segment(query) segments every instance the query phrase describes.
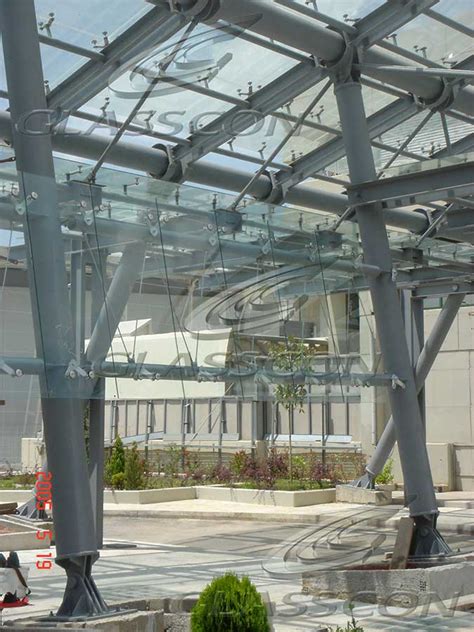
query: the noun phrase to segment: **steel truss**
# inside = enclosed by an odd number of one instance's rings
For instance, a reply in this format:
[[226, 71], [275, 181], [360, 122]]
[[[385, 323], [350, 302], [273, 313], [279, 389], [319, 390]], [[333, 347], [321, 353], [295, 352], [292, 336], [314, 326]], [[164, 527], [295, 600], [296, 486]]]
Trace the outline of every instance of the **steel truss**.
[[[439, 224], [436, 236], [464, 240], [472, 221], [472, 192], [472, 163], [378, 181], [371, 146], [388, 147], [376, 138], [425, 109], [471, 122], [474, 90], [467, 85], [473, 60], [459, 63], [452, 72], [384, 40], [388, 35], [422, 13], [468, 35], [473, 31], [434, 11], [436, 0], [407, 0], [387, 3], [351, 27], [289, 0], [270, 3], [266, 0], [155, 0], [152, 10], [101, 52], [92, 52], [59, 40], [38, 35], [33, 0], [0, 0], [0, 26], [4, 46], [10, 113], [0, 113], [0, 135], [14, 146], [24, 214], [23, 220], [38, 359], [4, 358], [2, 370], [39, 375], [48, 463], [54, 478], [53, 494], [58, 563], [65, 568], [69, 580], [58, 618], [86, 617], [109, 612], [91, 576], [101, 542], [104, 403], [105, 376], [153, 379], [174, 376], [175, 370], [159, 365], [107, 362], [106, 357], [127, 301], [144, 265], [148, 245], [160, 240], [149, 226], [95, 217], [94, 228], [101, 240], [87, 262], [82, 255], [73, 257], [70, 273], [75, 320], [70, 312], [60, 200], [72, 194], [56, 184], [52, 152], [56, 150], [97, 161], [109, 144], [106, 138], [68, 134], [22, 134], [19, 130], [24, 116], [36, 110], [57, 112], [56, 123], [79, 109], [106, 86], [111, 73], [154, 50], [192, 20], [237, 32], [239, 36], [299, 61], [295, 67], [246, 99], [234, 100], [234, 108], [173, 147], [151, 148], [121, 141], [109, 150], [107, 162], [175, 182], [189, 181], [235, 191], [244, 191], [253, 175], [201, 159], [209, 152], [223, 151], [222, 145], [255, 122], [255, 116], [287, 116], [275, 111], [325, 78], [333, 82], [342, 130], [326, 129], [337, 137], [289, 166], [270, 163], [277, 173], [262, 173], [247, 192], [259, 200], [290, 203], [324, 210], [358, 222], [364, 257], [363, 263], [330, 260], [335, 267], [355, 274], [355, 287], [370, 288], [385, 367], [382, 376], [350, 375], [342, 378], [373, 384], [388, 384], [393, 417], [367, 470], [369, 485], [397, 438], [410, 508], [417, 525], [412, 554], [423, 556], [450, 552], [435, 526], [438, 513], [425, 442], [423, 416], [418, 395], [466, 292], [472, 292], [472, 265], [442, 261], [439, 270], [417, 268], [394, 275], [394, 254], [387, 237], [386, 222], [425, 236], [443, 207], [432, 214], [393, 207], [444, 200], [457, 203]], [[397, 286], [410, 289], [411, 301], [433, 294], [450, 295], [435, 328], [416, 360], [410, 354]], [[45, 98], [39, 42], [88, 58], [88, 62]], [[347, 196], [319, 191], [303, 182], [345, 155], [348, 159], [350, 182]], [[101, 295], [108, 244], [120, 233], [129, 239], [106, 296]], [[367, 119], [360, 87], [363, 81], [397, 96], [397, 100]], [[84, 354], [85, 264], [93, 266], [93, 336]], [[261, 261], [270, 254], [260, 245], [225, 242], [224, 252]], [[277, 265], [310, 264], [309, 256], [286, 251], [283, 245], [270, 251]], [[194, 366], [177, 371], [182, 379], [228, 379], [231, 375]], [[81, 215], [67, 218], [78, 242], [94, 237], [90, 223]], [[88, 401], [91, 421], [91, 461], [87, 468], [82, 419]], [[469, 151], [473, 146], [472, 134], [452, 145], [447, 132], [447, 147], [438, 157]], [[8, 196], [0, 200], [0, 217], [19, 222], [17, 203]], [[429, 69], [415, 74], [401, 67], [394, 52]], [[330, 383], [334, 375], [295, 375], [290, 378]], [[173, 246], [183, 235], [169, 229], [159, 236]], [[239, 25], [242, 17], [259, 16], [243, 31]], [[191, 235], [192, 247], [198, 252], [203, 240]], [[400, 257], [419, 257], [416, 248]], [[177, 263], [189, 265], [189, 258], [181, 257]], [[276, 382], [282, 376], [266, 371]], [[251, 369], [249, 377], [255, 378], [259, 371]], [[163, 271], [162, 262], [151, 269]], [[317, 130], [325, 127], [305, 122]]]

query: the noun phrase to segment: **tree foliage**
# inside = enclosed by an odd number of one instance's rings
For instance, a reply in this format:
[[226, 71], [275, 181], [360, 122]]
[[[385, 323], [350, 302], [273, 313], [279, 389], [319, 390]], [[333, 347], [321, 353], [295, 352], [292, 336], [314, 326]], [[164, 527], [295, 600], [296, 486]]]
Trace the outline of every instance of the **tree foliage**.
[[136, 442], [134, 443], [131, 448], [126, 451], [125, 456], [124, 481], [125, 489], [131, 490], [142, 489], [146, 486], [145, 465], [144, 461], [140, 456]]
[[108, 485], [113, 485], [113, 477], [119, 474], [124, 474], [125, 470], [125, 450], [120, 436], [117, 436], [113, 446], [111, 454], [106, 463], [105, 470], [105, 480]]
[[235, 575], [229, 573], [212, 581], [202, 592], [198, 601], [193, 609], [191, 617], [191, 632], [268, 632], [270, 628], [266, 609], [261, 597], [256, 588], [250, 581], [248, 577], [239, 578]]
[[[270, 343], [268, 355], [273, 364], [273, 369], [286, 373], [304, 372], [310, 370], [315, 353], [315, 349], [300, 339], [290, 336], [286, 342]], [[278, 403], [282, 405], [285, 409], [290, 410], [297, 406], [301, 411], [304, 404], [308, 393], [306, 385], [293, 377], [289, 382], [282, 383], [275, 385], [275, 397]]]

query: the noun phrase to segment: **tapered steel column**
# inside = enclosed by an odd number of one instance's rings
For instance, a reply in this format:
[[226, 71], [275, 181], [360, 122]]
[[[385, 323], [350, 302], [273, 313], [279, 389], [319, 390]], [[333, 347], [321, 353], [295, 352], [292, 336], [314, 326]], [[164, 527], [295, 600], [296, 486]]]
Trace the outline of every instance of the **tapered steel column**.
[[[444, 305], [429, 336], [424, 345], [417, 362], [416, 367], [415, 381], [417, 390], [418, 391], [422, 388], [437, 356], [455, 319], [465, 297], [465, 294], [453, 294], [448, 296]], [[394, 419], [391, 417], [386, 426], [378, 443], [375, 451], [366, 468], [367, 473], [372, 481], [382, 470], [395, 445], [396, 439], [396, 433]]]
[[68, 580], [64, 600], [58, 614], [68, 616], [103, 611], [105, 607], [91, 577], [91, 566], [98, 557], [88, 476], [83, 428], [82, 402], [80, 396], [79, 380], [68, 379], [65, 372], [75, 355], [74, 340], [67, 284], [64, 247], [59, 218], [58, 202], [50, 136], [44, 134], [42, 116], [33, 113], [46, 108], [46, 102], [35, 11], [33, 0], [0, 0], [0, 20], [10, 104], [13, 140], [23, 202], [26, 206], [24, 228], [37, 355], [44, 359], [45, 369], [40, 380], [45, 440], [49, 470], [52, 475], [52, 491], [57, 554], [57, 562], [66, 569]]
[[[438, 535], [435, 529], [438, 512], [418, 402], [413, 369], [410, 359], [398, 293], [392, 274], [392, 263], [388, 238], [382, 210], [377, 204], [357, 206], [357, 216], [365, 263], [382, 271], [379, 276], [369, 276], [368, 280], [385, 371], [394, 376], [394, 383], [389, 395], [400, 452], [401, 462], [409, 505], [410, 514], [416, 521], [414, 553], [421, 554], [444, 551], [443, 541], [438, 545]], [[370, 143], [361, 87], [359, 83], [349, 78], [348, 82], [336, 84], [335, 92], [352, 185], [376, 180], [376, 171]]]
[[[96, 384], [89, 403], [89, 472], [91, 492], [93, 504], [94, 518], [98, 549], [103, 549], [103, 536], [104, 470], [105, 407], [105, 379], [99, 378]], [[97, 243], [97, 250], [91, 260], [92, 267], [91, 280], [91, 330], [93, 330], [103, 307], [106, 295], [106, 276], [107, 252], [101, 249]]]
[[132, 292], [133, 287], [140, 275], [143, 265], [146, 249], [146, 243], [142, 241], [128, 244], [124, 250], [119, 265], [116, 270], [94, 327], [86, 354], [87, 359], [94, 365], [103, 361], [108, 353], [124, 310]]

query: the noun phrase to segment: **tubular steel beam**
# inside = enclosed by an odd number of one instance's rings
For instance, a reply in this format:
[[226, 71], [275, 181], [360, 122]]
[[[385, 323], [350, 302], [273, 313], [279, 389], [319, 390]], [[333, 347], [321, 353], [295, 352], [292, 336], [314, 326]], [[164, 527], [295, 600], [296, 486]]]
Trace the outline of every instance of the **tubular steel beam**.
[[[169, 156], [162, 150], [132, 143], [122, 140], [112, 148], [107, 160], [111, 164], [152, 174], [159, 179], [169, 168]], [[211, 161], [200, 160], [189, 169], [186, 180], [207, 186], [236, 191], [240, 191], [248, 182], [252, 175], [245, 171], [227, 167]], [[76, 130], [70, 129], [68, 135], [59, 131], [52, 136], [53, 149], [59, 152], [70, 154], [93, 160], [100, 156], [108, 144], [108, 138], [99, 136], [85, 136]], [[314, 186], [302, 185], [291, 188], [286, 197], [286, 201], [293, 204], [340, 214], [344, 213], [347, 208], [347, 196], [318, 190]], [[423, 232], [428, 226], [428, 221], [422, 213], [394, 209], [387, 212], [386, 219], [389, 224], [417, 232]], [[266, 199], [272, 192], [272, 181], [268, 175], [263, 175], [253, 184], [250, 194], [259, 199]], [[0, 112], [0, 137], [11, 142], [12, 134], [10, 116], [7, 112]]]
[[91, 50], [51, 37], [39, 34], [39, 39], [40, 43], [48, 46], [94, 60], [95, 61], [101, 63], [105, 62], [106, 58], [103, 53]]
[[0, 0], [0, 27], [2, 34], [17, 169], [20, 177], [21, 195], [27, 206], [26, 217], [23, 223], [28, 253], [31, 298], [37, 354], [44, 359], [46, 370], [40, 381], [42, 407], [48, 464], [52, 477], [52, 492], [58, 564], [66, 570], [68, 581], [59, 615], [70, 616], [98, 614], [107, 610], [91, 576], [91, 567], [98, 557], [88, 476], [83, 426], [83, 407], [75, 382], [68, 379], [62, 367], [67, 366], [74, 357], [74, 343], [66, 274], [64, 244], [62, 239], [51, 140], [51, 136], [20, 133], [22, 122], [32, 112], [46, 109], [46, 103], [34, 0], [18, 2]]
[[[233, 23], [241, 23], [244, 17], [253, 18], [248, 27], [250, 31], [266, 36], [314, 56], [330, 64], [338, 62], [342, 59], [347, 47], [345, 38], [339, 33], [323, 27], [312, 21], [275, 3], [270, 3], [265, 0], [240, 0], [238, 4], [233, 0], [192, 0], [187, 0], [175, 6], [186, 14], [188, 18], [199, 19], [208, 23], [214, 23], [220, 19]], [[388, 76], [386, 81], [429, 102], [438, 100], [445, 90], [445, 84], [439, 78], [426, 76], [418, 77], [396, 77]], [[390, 65], [399, 64], [398, 59], [392, 55], [381, 50], [367, 49], [364, 54], [364, 61], [369, 64]], [[464, 88], [455, 98], [453, 107], [467, 114], [471, 114], [474, 91], [470, 88]], [[370, 76], [371, 72], [369, 68], [366, 73]], [[386, 34], [394, 31], [390, 28]]]
[[[361, 205], [356, 210], [357, 218], [364, 255], [364, 263], [387, 271], [377, 277], [367, 277], [373, 303], [379, 341], [386, 372], [404, 381], [388, 391], [400, 449], [400, 455], [410, 513], [417, 523], [412, 553], [423, 556], [447, 551], [446, 545], [436, 530], [436, 520], [438, 512], [418, 402], [413, 369], [409, 355], [399, 297], [392, 275], [392, 260], [382, 210], [373, 205]], [[345, 145], [351, 182], [355, 185], [376, 179], [376, 171], [370, 144], [360, 83], [349, 81], [336, 84], [335, 91]]]
[[[423, 389], [425, 382], [441, 348], [464, 300], [465, 294], [461, 293], [449, 295], [428, 338], [425, 343], [416, 364], [415, 375], [416, 388], [418, 393]], [[371, 484], [382, 470], [396, 443], [396, 427], [392, 416], [388, 422], [377, 445], [376, 449], [366, 468]]]

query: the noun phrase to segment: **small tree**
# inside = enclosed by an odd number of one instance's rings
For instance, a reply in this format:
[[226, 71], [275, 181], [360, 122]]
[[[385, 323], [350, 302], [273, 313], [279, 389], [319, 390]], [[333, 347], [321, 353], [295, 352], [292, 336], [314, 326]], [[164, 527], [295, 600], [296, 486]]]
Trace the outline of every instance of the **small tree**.
[[[269, 347], [269, 357], [273, 362], [273, 368], [288, 373], [293, 373], [310, 369], [315, 353], [314, 347], [310, 346], [300, 339], [294, 337], [290, 337], [283, 343], [272, 343]], [[294, 378], [288, 383], [277, 384], [275, 387], [275, 398], [278, 404], [282, 405], [289, 413], [289, 472], [290, 480], [293, 480], [293, 476], [292, 433], [294, 410], [296, 406], [300, 412], [302, 412], [308, 393], [305, 383], [297, 382]]]
[[270, 628], [266, 609], [261, 597], [256, 588], [246, 576], [240, 579], [234, 574], [229, 573], [221, 577], [215, 579], [204, 589], [192, 611], [191, 620], [191, 632], [268, 632]]
[[125, 470], [125, 452], [122, 440], [118, 435], [113, 446], [111, 454], [107, 461], [105, 468], [105, 482], [110, 485], [113, 484], [113, 477], [119, 474], [124, 474]]
[[136, 442], [134, 443], [131, 449], [126, 450], [125, 459], [125, 465], [124, 476], [125, 489], [142, 489], [146, 486], [145, 473], [145, 465], [144, 461], [140, 456]]

